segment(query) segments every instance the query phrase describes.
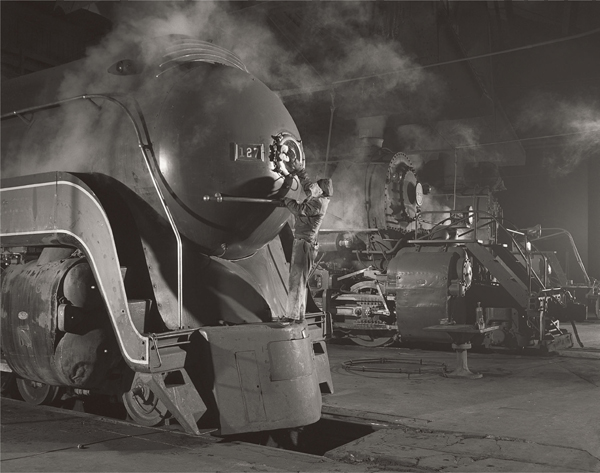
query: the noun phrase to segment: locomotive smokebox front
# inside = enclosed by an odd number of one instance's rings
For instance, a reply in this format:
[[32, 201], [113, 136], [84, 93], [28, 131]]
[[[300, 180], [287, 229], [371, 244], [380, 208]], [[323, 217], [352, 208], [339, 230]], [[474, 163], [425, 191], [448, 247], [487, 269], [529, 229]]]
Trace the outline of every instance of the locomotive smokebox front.
[[175, 202], [171, 204], [176, 221], [182, 233], [213, 254], [229, 259], [234, 259], [250, 255], [273, 239], [284, 225], [290, 214], [284, 209], [270, 203], [204, 201], [203, 195], [268, 199], [278, 199], [290, 192], [291, 198], [299, 194], [298, 183], [276, 171], [270, 155], [274, 142], [286, 135], [288, 144], [299, 154], [303, 153], [298, 131], [290, 115], [279, 98], [262, 83], [243, 70], [218, 64], [201, 63], [192, 68], [177, 80], [167, 94], [161, 108], [154, 135], [158, 162], [168, 193]]

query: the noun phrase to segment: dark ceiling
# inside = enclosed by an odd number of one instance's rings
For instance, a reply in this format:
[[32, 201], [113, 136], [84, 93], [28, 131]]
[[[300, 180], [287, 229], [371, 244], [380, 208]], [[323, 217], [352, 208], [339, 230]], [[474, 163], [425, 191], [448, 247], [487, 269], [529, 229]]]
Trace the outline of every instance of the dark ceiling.
[[[438, 1], [307, 2], [273, 1], [217, 2], [220, 32], [228, 31], [219, 39], [241, 56], [249, 70], [281, 95], [298, 124], [311, 162], [352, 159], [357, 137], [364, 133], [382, 136], [384, 147], [414, 155], [432, 149], [500, 165], [508, 191], [500, 195], [506, 214], [512, 214], [517, 224], [526, 225], [541, 220], [548, 226], [569, 226], [586, 254], [589, 245], [590, 265], [600, 274], [600, 250], [589, 242], [600, 233], [599, 191], [600, 173], [599, 136], [600, 120], [600, 2]], [[58, 1], [1, 1], [1, 79], [7, 79], [75, 60], [116, 26], [124, 12], [130, 18], [155, 13], [160, 2]], [[382, 129], [357, 127], [357, 119], [376, 116]], [[206, 2], [172, 2], [168, 10], [199, 5], [206, 7]], [[247, 32], [260, 29], [255, 38]]]
[[[469, 128], [476, 142], [504, 141], [539, 136], [539, 130], [524, 118], [523, 107], [541, 96], [576, 103], [599, 97], [600, 71], [600, 33], [586, 34], [600, 27], [600, 4], [596, 2], [515, 2], [511, 1], [473, 2], [420, 1], [416, 2], [218, 2], [219, 7], [236, 24], [251, 22], [270, 31], [272, 38], [286, 55], [279, 65], [274, 57], [265, 69], [264, 63], [247, 64], [248, 68], [272, 88], [279, 91], [302, 128], [305, 142], [313, 142], [314, 155], [322, 157], [333, 103], [335, 107], [335, 126], [344, 132], [334, 134], [331, 149], [343, 152], [347, 128], [353, 128], [357, 116], [386, 115], [387, 147], [422, 147], [423, 143], [415, 143], [415, 128], [438, 136], [440, 148], [472, 144], [465, 138], [463, 128]], [[57, 1], [2, 1], [2, 78], [6, 79], [78, 59], [112, 29], [124, 5], [144, 16], [146, 4], [166, 2]], [[562, 143], [558, 136], [537, 142], [521, 142], [488, 154], [502, 165], [524, 163], [524, 147], [554, 146]], [[546, 129], [544, 135], [559, 135], [558, 130]], [[262, 45], [256, 43], [253, 48], [260, 54]], [[485, 56], [468, 62], [463, 59], [477, 56]], [[273, 52], [265, 46], [265, 57]]]

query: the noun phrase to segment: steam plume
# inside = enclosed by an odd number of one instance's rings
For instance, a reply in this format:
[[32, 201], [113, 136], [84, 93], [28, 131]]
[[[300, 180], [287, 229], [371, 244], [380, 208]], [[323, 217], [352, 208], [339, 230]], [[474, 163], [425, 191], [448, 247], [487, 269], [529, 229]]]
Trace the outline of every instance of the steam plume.
[[574, 100], [568, 101], [547, 93], [539, 93], [530, 99], [521, 113], [517, 124], [527, 131], [531, 130], [537, 133], [547, 136], [551, 139], [552, 135], [564, 139], [560, 148], [548, 150], [545, 156], [545, 164], [549, 170], [551, 176], [557, 178], [567, 175], [576, 169], [581, 163], [592, 155], [600, 153], [600, 103], [596, 101], [580, 101]]

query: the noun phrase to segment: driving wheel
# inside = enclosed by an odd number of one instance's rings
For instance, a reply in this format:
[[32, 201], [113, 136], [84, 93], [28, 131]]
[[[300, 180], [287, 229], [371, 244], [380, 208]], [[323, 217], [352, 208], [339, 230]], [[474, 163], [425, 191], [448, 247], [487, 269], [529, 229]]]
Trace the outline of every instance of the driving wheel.
[[57, 386], [53, 386], [43, 383], [29, 380], [22, 378], [17, 378], [16, 381], [17, 389], [23, 400], [30, 404], [39, 405], [51, 405], [56, 403], [60, 398], [62, 394], [61, 388]]

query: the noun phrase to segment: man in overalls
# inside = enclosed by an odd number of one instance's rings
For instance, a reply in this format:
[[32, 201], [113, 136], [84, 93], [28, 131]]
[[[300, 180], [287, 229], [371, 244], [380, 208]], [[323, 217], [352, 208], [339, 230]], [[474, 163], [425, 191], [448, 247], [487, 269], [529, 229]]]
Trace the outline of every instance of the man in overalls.
[[285, 317], [280, 320], [284, 323], [300, 323], [304, 320], [306, 303], [306, 294], [308, 278], [313, 267], [318, 250], [318, 233], [328, 207], [330, 199], [333, 193], [332, 179], [321, 179], [314, 183], [309, 179], [304, 168], [299, 161], [294, 161], [294, 168], [307, 197], [302, 203], [289, 198], [284, 198], [283, 203], [295, 217], [294, 241], [289, 276], [289, 291]]

